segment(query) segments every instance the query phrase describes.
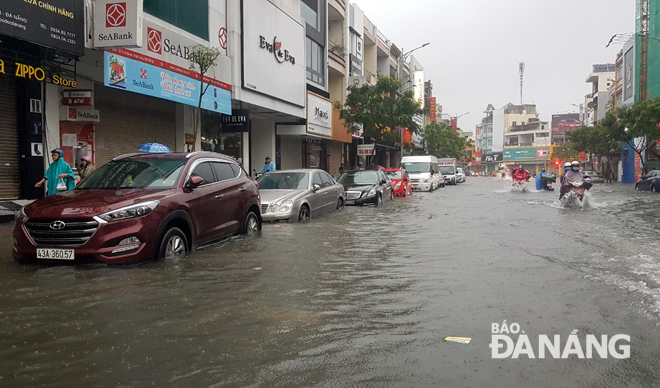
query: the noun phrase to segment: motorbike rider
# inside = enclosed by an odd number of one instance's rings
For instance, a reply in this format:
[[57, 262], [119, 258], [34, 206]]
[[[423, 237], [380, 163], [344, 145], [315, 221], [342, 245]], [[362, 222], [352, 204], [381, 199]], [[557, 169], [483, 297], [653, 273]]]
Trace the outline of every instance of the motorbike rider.
[[579, 162], [574, 160], [571, 164], [571, 169], [563, 174], [559, 200], [562, 199], [564, 195], [570, 191], [573, 187], [574, 183], [581, 184], [584, 189], [587, 190], [591, 188], [592, 184], [584, 180], [584, 177], [582, 173], [579, 168]]
[[571, 171], [571, 162], [567, 162], [565, 163], [564, 164], [564, 170], [560, 178], [560, 184], [563, 184], [564, 176], [565, 176], [567, 172]]
[[512, 176], [514, 180], [514, 181], [521, 182], [521, 183], [526, 181], [530, 179], [531, 175], [529, 172], [524, 169], [522, 165], [520, 165], [513, 171]]

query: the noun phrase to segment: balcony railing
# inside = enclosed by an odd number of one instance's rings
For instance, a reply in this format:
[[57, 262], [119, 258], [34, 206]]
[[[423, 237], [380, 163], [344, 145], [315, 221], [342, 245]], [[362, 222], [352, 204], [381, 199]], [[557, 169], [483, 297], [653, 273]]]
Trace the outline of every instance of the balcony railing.
[[329, 50], [328, 53], [328, 57], [336, 62], [342, 66], [342, 67], [346, 68], [346, 61], [340, 56], [332, 51]]

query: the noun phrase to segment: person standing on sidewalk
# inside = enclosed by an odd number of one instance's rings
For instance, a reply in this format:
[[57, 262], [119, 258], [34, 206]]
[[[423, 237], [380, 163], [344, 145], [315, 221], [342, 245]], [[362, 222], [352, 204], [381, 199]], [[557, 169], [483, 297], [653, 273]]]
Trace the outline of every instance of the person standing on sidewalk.
[[[52, 195], [58, 193], [58, 185], [59, 187], [59, 191], [73, 190], [75, 186], [75, 176], [70, 165], [63, 160], [64, 153], [62, 149], [58, 148], [51, 151], [53, 161], [50, 165], [43, 178], [35, 184], [35, 187], [42, 187], [46, 182], [47, 191], [47, 195]], [[60, 180], [62, 181], [63, 185], [59, 184]]]

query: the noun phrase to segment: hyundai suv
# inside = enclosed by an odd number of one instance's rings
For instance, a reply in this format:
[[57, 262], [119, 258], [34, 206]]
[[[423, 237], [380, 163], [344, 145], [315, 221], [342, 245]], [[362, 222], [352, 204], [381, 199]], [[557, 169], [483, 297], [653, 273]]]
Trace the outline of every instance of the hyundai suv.
[[124, 264], [169, 257], [185, 253], [195, 247], [208, 244], [234, 234], [256, 234], [261, 230], [260, 197], [255, 183], [232, 158], [217, 153], [198, 152], [194, 153], [132, 154], [118, 157], [100, 168], [74, 189], [45, 197], [23, 208], [17, 216], [13, 234], [14, 240], [13, 256], [16, 261], [102, 262], [109, 264]]

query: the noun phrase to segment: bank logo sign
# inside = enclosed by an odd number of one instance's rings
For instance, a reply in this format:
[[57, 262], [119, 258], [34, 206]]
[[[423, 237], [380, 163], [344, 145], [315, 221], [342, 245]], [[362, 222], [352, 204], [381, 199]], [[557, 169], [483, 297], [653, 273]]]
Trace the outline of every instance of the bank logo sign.
[[162, 34], [159, 30], [148, 28], [147, 39], [147, 49], [152, 52], [161, 55], [162, 53]]
[[94, 15], [94, 20], [100, 21], [94, 24], [94, 48], [101, 48], [141, 47], [143, 43], [142, 25], [143, 23], [143, 0], [127, 0], [123, 1], [111, 0], [96, 0]]
[[120, 3], [110, 3], [106, 4], [106, 28], [117, 27], [126, 27], [126, 19], [127, 11], [125, 2]]

